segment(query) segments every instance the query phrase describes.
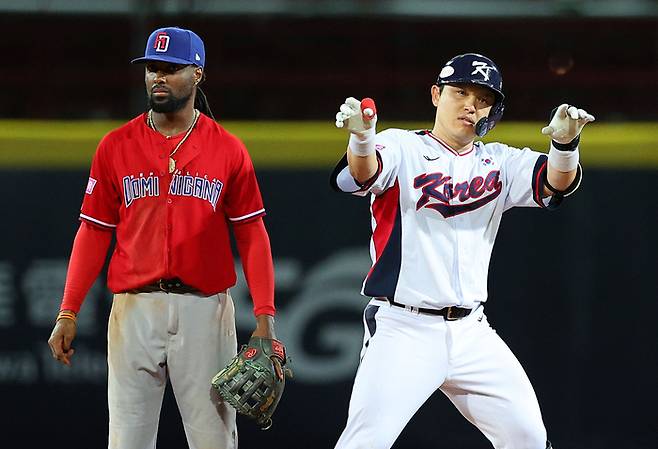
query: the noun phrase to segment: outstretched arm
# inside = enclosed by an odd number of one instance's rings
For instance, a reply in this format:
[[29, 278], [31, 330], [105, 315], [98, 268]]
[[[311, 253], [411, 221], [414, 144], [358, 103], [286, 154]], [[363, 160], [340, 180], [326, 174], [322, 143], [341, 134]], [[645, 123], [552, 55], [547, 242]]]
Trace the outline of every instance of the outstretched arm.
[[378, 168], [378, 163], [375, 151], [375, 141], [377, 115], [375, 103], [371, 98], [365, 98], [361, 101], [349, 96], [336, 115], [336, 125], [339, 129], [344, 127], [351, 132], [347, 150], [347, 156], [350, 173], [358, 183], [364, 183], [374, 176]]
[[579, 157], [578, 145], [581, 131], [586, 124], [596, 119], [584, 110], [563, 103], [553, 111], [549, 125], [542, 129], [542, 134], [550, 136], [552, 140], [548, 158], [547, 179], [548, 186], [544, 186], [544, 195], [547, 196], [566, 191], [576, 179]]

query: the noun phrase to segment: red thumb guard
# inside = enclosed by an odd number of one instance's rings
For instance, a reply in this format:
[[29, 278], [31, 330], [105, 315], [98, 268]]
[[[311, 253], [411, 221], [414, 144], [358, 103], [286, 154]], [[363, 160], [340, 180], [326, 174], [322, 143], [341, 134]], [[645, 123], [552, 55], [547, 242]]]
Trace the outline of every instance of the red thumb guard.
[[[361, 100], [361, 110], [365, 117], [369, 119], [372, 119], [377, 113], [376, 106], [374, 100], [371, 98], [365, 98]], [[363, 112], [368, 108], [372, 110], [373, 111], [372, 115], [367, 115]]]

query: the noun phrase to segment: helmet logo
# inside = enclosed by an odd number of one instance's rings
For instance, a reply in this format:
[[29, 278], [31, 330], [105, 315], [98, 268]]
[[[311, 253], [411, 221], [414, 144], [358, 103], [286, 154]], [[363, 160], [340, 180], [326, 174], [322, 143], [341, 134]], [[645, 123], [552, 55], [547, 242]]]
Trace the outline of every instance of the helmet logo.
[[157, 34], [154, 42], [154, 48], [156, 52], [166, 52], [168, 49], [170, 38], [165, 32], [162, 32]]
[[450, 76], [454, 74], [455, 73], [455, 69], [451, 66], [449, 65], [445, 65], [447, 66], [444, 66], [439, 75], [439, 78], [445, 78]]
[[470, 74], [473, 75], [479, 74], [483, 76], [485, 81], [489, 81], [489, 72], [492, 70], [496, 70], [493, 66], [489, 66], [486, 62], [480, 61], [473, 61], [471, 66], [475, 67], [474, 71]]

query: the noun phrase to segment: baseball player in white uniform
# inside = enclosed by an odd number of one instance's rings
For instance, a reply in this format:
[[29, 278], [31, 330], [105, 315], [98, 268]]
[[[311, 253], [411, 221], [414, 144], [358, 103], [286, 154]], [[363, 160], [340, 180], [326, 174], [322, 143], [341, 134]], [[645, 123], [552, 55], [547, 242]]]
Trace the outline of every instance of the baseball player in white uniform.
[[483, 433], [496, 449], [539, 449], [550, 448], [536, 395], [520, 363], [487, 321], [483, 308], [487, 298], [487, 279], [490, 256], [503, 212], [515, 206], [554, 208], [578, 188], [581, 177], [578, 152], [579, 135], [584, 125], [595, 118], [585, 111], [566, 104], [557, 107], [549, 124], [541, 132], [552, 138], [548, 154], [497, 143], [474, 141], [493, 128], [504, 112], [501, 72], [489, 58], [473, 53], [456, 56], [446, 63], [430, 93], [436, 112], [433, 130], [413, 130], [389, 129], [376, 133], [376, 109], [373, 100], [348, 98], [336, 116], [336, 125], [351, 132], [347, 152], [332, 174], [332, 184], [337, 190], [371, 198], [372, 232], [370, 248], [373, 264], [363, 284], [362, 294], [372, 298], [364, 311], [365, 332], [360, 363], [354, 383], [346, 427], [336, 445], [337, 449], [389, 449], [413, 415], [437, 388], [441, 390], [465, 417]]

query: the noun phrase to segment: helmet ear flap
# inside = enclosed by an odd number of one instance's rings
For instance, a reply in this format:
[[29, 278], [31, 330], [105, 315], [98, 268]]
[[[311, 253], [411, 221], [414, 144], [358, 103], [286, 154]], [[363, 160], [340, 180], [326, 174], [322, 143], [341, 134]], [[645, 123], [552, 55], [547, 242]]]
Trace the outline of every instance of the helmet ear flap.
[[489, 130], [489, 122], [490, 122], [488, 117], [483, 117], [476, 123], [475, 130], [476, 135], [480, 137], [484, 137]]
[[490, 111], [488, 116], [481, 119], [476, 123], [475, 128], [476, 135], [483, 137], [490, 131], [494, 128], [496, 124], [502, 117], [504, 110], [504, 104], [502, 100], [498, 100], [494, 105]]

